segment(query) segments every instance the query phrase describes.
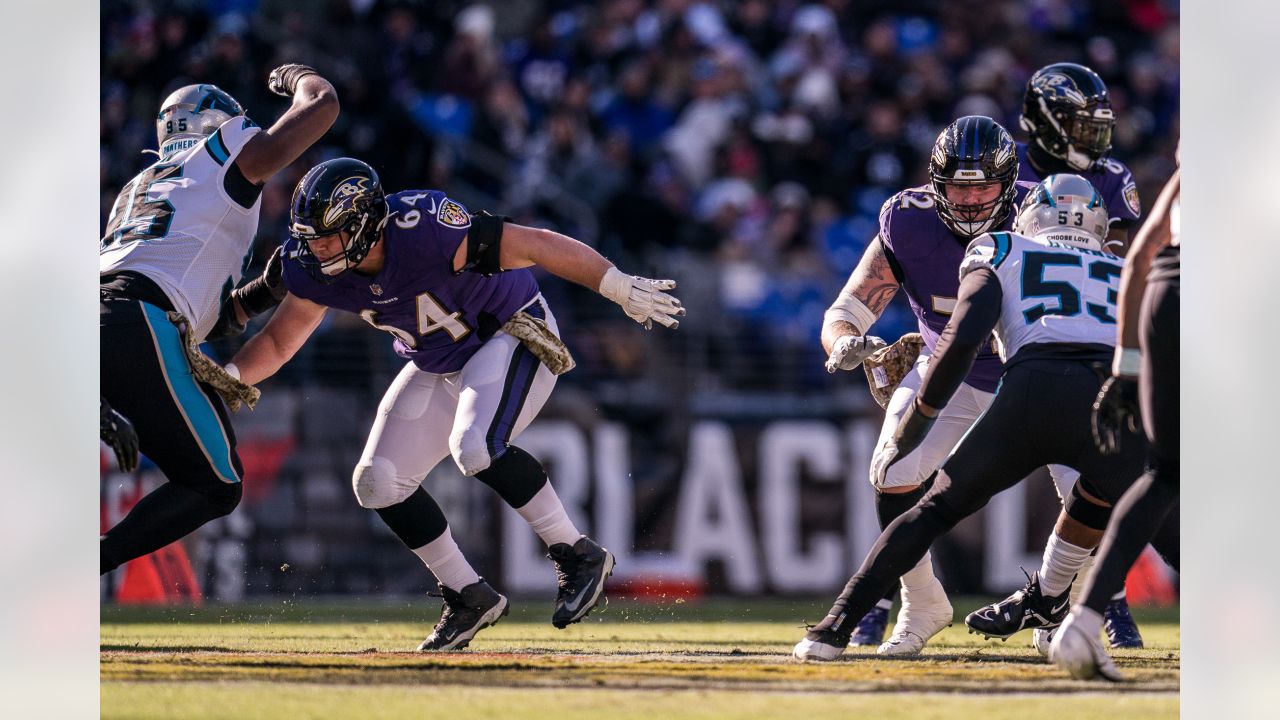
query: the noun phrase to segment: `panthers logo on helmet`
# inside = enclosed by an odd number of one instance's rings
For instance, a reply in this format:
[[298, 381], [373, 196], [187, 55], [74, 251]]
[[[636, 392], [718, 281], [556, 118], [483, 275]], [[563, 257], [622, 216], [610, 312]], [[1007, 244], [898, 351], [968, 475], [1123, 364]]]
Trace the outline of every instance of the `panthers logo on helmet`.
[[335, 188], [330, 197], [330, 205], [325, 211], [323, 218], [325, 225], [332, 225], [344, 214], [353, 208], [356, 200], [368, 192], [370, 179], [366, 177], [355, 176], [343, 180]]
[[451, 200], [446, 199], [440, 206], [437, 217], [439, 222], [447, 226], [460, 228], [467, 227], [471, 224], [470, 216], [463, 206]]
[[1052, 93], [1082, 107], [1086, 104], [1086, 98], [1076, 85], [1073, 79], [1064, 74], [1052, 73], [1043, 76], [1037, 80], [1038, 89], [1045, 94]]

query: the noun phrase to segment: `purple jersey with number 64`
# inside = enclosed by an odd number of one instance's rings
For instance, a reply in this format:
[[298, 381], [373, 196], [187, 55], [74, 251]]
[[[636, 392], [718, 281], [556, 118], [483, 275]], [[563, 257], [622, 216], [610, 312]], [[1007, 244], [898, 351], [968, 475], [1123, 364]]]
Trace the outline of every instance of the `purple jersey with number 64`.
[[[931, 355], [955, 307], [959, 286], [958, 271], [969, 239], [955, 236], [939, 218], [931, 190], [923, 186], [901, 191], [886, 201], [881, 210], [879, 236], [889, 256], [901, 288], [906, 293], [925, 343], [927, 353]], [[989, 342], [980, 351], [964, 382], [987, 393], [995, 391], [1002, 373], [1002, 365]], [[1034, 184], [1019, 182], [1013, 200], [1013, 210], [997, 230], [1010, 228], [1017, 207]]]
[[346, 271], [329, 284], [318, 282], [295, 260], [299, 241], [291, 238], [285, 245], [284, 281], [288, 290], [295, 295], [325, 306], [353, 312], [370, 324], [393, 335], [395, 352], [426, 372], [443, 373], [459, 371], [467, 361], [508, 319], [538, 296], [538, 286], [529, 269], [519, 269], [487, 277], [471, 272], [453, 273], [451, 261], [470, 228], [470, 215], [462, 205], [436, 190], [410, 190], [388, 195], [389, 215], [382, 239], [387, 259], [381, 271], [372, 277]]

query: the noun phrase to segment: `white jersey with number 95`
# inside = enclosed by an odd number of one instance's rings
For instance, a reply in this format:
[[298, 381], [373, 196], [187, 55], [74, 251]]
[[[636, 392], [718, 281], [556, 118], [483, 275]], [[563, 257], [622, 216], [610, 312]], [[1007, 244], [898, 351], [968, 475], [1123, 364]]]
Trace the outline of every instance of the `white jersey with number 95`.
[[1035, 239], [1011, 232], [997, 232], [978, 237], [969, 244], [960, 267], [960, 278], [981, 267], [995, 271], [1003, 293], [1001, 316], [995, 328], [996, 350], [1005, 363], [1024, 346], [1034, 343], [1070, 343], [1115, 346], [1119, 279], [1125, 260], [1105, 252], [1079, 248], [1056, 241]]
[[216, 132], [142, 171], [123, 187], [109, 216], [100, 251], [100, 275], [133, 270], [156, 283], [194, 328], [197, 340], [203, 340], [217, 320], [223, 300], [241, 279], [258, 225], [261, 202], [259, 194], [233, 165], [241, 149], [260, 129], [244, 116], [231, 117]]

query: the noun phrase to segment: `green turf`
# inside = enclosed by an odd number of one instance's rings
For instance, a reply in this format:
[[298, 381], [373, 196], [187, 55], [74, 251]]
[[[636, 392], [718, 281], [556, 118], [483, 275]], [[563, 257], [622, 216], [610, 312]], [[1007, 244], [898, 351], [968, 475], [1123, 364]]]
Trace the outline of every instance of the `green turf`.
[[[1012, 717], [1014, 710], [1037, 717], [1173, 717], [1177, 711], [1179, 640], [1176, 611], [1137, 613], [1149, 648], [1115, 653], [1119, 666], [1133, 681], [1122, 685], [1077, 682], [1043, 662], [1029, 646], [1029, 633], [1002, 644], [966, 634], [961, 624], [945, 630], [918, 659], [883, 660], [868, 649], [852, 649], [840, 663], [806, 664], [789, 659], [790, 646], [802, 636], [801, 621], [823, 614], [818, 600], [783, 600], [764, 602], [638, 603], [617, 601], [580, 624], [559, 632], [549, 625], [547, 603], [521, 602], [502, 623], [481, 633], [467, 652], [429, 655], [410, 652], [428, 631], [436, 609], [424, 603], [287, 603], [184, 609], [103, 609], [101, 637], [103, 717], [211, 717], [395, 717], [398, 709], [459, 707], [466, 717], [546, 717], [562, 706], [592, 705], [609, 710], [608, 717], [637, 717], [662, 711], [672, 720], [699, 717], [760, 717], [823, 712], [825, 707], [875, 711], [877, 718], [908, 717]], [[982, 600], [957, 600], [957, 617]]]
[[466, 686], [326, 687], [322, 694], [313, 687], [288, 684], [252, 682], [233, 684], [176, 683], [159, 686], [143, 683], [106, 683], [102, 692], [102, 720], [212, 720], [339, 719], [379, 720], [397, 718], [464, 718], [468, 720], [589, 717], [622, 720], [688, 719], [697, 720], [788, 718], [843, 718], [864, 716], [882, 720], [955, 720], [959, 718], [982, 718], [986, 720], [1037, 720], [1122, 718], [1129, 720], [1177, 718], [1179, 709], [1176, 695], [1079, 695], [1068, 698], [1041, 695], [955, 696], [919, 693], [887, 695], [844, 695], [792, 693], [760, 693], [745, 697], [740, 693], [715, 690], [685, 690], [660, 693], [634, 690], [546, 689], [535, 691]]

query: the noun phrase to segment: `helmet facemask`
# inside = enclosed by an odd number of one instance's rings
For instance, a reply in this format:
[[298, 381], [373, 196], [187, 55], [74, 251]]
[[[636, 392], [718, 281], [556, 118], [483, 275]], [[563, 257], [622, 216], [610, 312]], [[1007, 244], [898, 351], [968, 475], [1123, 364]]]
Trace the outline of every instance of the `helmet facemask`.
[[[930, 160], [929, 172], [937, 214], [950, 231], [964, 238], [972, 238], [997, 228], [1005, 221], [1012, 207], [1018, 169], [1015, 147], [1008, 131], [986, 116], [966, 116], [955, 121], [942, 132], [935, 143]], [[991, 199], [979, 202], [957, 202], [948, 195], [947, 188], [982, 186], [996, 184], [1000, 190]]]
[[[334, 231], [321, 234], [307, 233], [308, 228], [295, 223], [290, 232], [291, 236], [299, 241], [298, 262], [316, 279], [325, 283], [330, 283], [347, 271], [355, 268], [363, 261], [377, 241], [387, 218], [384, 211], [381, 222], [374, 222], [371, 212], [365, 211], [356, 213], [345, 225]], [[346, 233], [347, 238], [339, 253], [323, 261], [316, 255], [310, 243], [316, 239], [335, 236]]]
[[[984, 233], [999, 225], [1007, 216], [1011, 207], [1014, 185], [1012, 181], [1001, 183], [996, 179], [981, 178], [974, 180], [954, 178], [934, 177], [933, 186], [938, 212], [944, 222], [954, 233], [969, 238], [975, 237]], [[950, 199], [947, 192], [948, 187], [971, 187], [998, 184], [999, 190], [991, 200], [974, 203], [962, 203]], [[957, 176], [967, 171], [957, 171]], [[981, 171], [969, 171], [975, 172], [981, 175]]]
[[[348, 158], [338, 158], [313, 167], [296, 187], [291, 205], [291, 235], [298, 243], [297, 261], [313, 278], [322, 283], [331, 283], [344, 273], [357, 267], [368, 255], [374, 245], [378, 242], [389, 215], [387, 201], [376, 174], [367, 164]], [[331, 238], [335, 236], [344, 237], [340, 251], [322, 261], [311, 244], [320, 238]]]

